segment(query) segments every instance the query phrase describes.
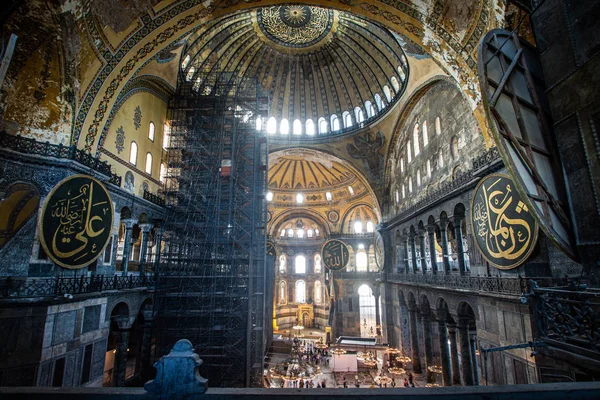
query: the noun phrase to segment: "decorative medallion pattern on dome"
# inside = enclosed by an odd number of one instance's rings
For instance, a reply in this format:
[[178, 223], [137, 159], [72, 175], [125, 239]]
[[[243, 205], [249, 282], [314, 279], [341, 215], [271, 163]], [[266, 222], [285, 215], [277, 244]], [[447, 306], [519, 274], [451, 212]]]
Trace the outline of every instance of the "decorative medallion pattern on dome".
[[333, 11], [324, 8], [299, 5], [286, 5], [260, 8], [257, 13], [258, 25], [267, 38], [280, 45], [296, 48], [307, 47], [314, 45], [323, 39], [330, 31], [333, 25], [334, 16]]

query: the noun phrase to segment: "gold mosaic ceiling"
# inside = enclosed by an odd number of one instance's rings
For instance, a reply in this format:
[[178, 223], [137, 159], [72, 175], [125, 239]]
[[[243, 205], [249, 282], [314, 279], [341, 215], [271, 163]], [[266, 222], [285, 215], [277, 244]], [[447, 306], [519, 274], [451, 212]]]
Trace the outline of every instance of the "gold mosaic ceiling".
[[339, 162], [328, 160], [322, 157], [319, 158], [297, 154], [298, 155], [280, 156], [274, 163], [269, 165], [268, 185], [270, 189], [290, 190], [290, 192], [296, 192], [306, 190], [329, 190], [333, 188], [346, 187], [352, 184], [356, 179], [355, 175]]
[[[240, 12], [206, 24], [191, 36], [181, 58], [180, 82], [201, 86], [201, 82], [210, 81], [206, 76], [224, 71], [243, 77], [257, 77], [259, 83], [270, 92], [270, 116], [276, 118], [278, 125], [282, 119], [288, 119], [290, 126], [297, 118], [304, 128], [310, 119], [319, 130], [319, 118], [325, 119], [329, 125], [329, 132], [333, 131], [332, 115], [336, 116], [341, 120], [339, 131], [347, 131], [346, 126], [359, 127], [371, 122], [389, 110], [389, 105], [398, 99], [403, 92], [408, 78], [408, 66], [402, 49], [397, 39], [385, 28], [352, 14], [316, 7], [286, 5], [261, 8]], [[349, 113], [350, 125], [342, 116]]]

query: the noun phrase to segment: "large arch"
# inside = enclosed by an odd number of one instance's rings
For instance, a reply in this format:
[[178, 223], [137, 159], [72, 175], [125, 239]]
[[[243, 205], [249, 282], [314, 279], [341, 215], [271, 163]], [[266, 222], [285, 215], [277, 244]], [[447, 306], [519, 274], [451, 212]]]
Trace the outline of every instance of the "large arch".
[[[92, 22], [85, 24], [91, 37], [100, 39], [95, 42], [97, 54], [103, 54], [102, 66], [91, 81], [83, 84], [87, 89], [80, 104], [72, 131], [71, 142], [91, 153], [97, 148], [100, 132], [116, 100], [115, 96], [120, 90], [142, 66], [166, 48], [173, 46], [198, 27], [214, 19], [242, 10], [247, 10], [255, 7], [272, 5], [280, 3], [273, 0], [248, 2], [234, 1], [207, 5], [203, 2], [181, 2], [175, 0], [160, 3], [162, 8], [152, 10], [151, 14], [141, 19], [144, 28], [134, 31], [129, 38], [124, 39], [115, 48], [98, 32], [97, 25]], [[405, 36], [426, 50], [457, 82], [469, 99], [469, 103], [481, 125], [483, 133], [487, 138], [487, 129], [481, 107], [479, 87], [476, 75], [476, 52], [480, 33], [499, 26], [503, 14], [503, 9], [491, 0], [484, 0], [468, 6], [457, 0], [450, 2], [445, 7], [428, 5], [423, 2], [413, 5], [398, 2], [387, 5], [375, 0], [366, 0], [362, 2], [305, 0], [297, 2], [309, 5], [320, 5], [353, 13], [375, 21]], [[461, 29], [451, 33], [447, 30], [442, 13], [445, 8], [452, 8], [460, 14], [469, 14], [473, 17], [466, 21], [459, 21]], [[93, 18], [91, 12], [87, 18]]]

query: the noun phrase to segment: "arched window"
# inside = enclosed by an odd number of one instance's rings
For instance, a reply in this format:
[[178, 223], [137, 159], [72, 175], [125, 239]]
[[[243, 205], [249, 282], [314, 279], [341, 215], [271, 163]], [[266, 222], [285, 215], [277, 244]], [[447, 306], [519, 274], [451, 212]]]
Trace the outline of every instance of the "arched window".
[[405, 190], [405, 186], [406, 185], [402, 184], [402, 198], [404, 199], [406, 195]]
[[364, 114], [362, 108], [358, 107], [355, 107], [354, 112], [355, 114], [355, 118], [358, 124], [364, 121]]
[[344, 126], [346, 128], [351, 127], [352, 125], [352, 118], [350, 112], [346, 111], [344, 111], [342, 115]]
[[409, 164], [412, 160], [411, 147], [411, 142], [409, 139], [407, 142], [407, 158]]
[[441, 121], [439, 115], [435, 120], [435, 131], [436, 135], [440, 135], [441, 133]]
[[284, 229], [282, 229], [280, 236], [283, 237], [285, 236], [286, 230]]
[[320, 273], [322, 270], [322, 262], [321, 255], [317, 253], [314, 257], [314, 272], [316, 273]]
[[305, 281], [303, 280], [298, 280], [295, 285], [295, 302], [298, 303], [305, 303], [306, 297], [306, 292]]
[[377, 104], [378, 111], [380, 111], [383, 109], [383, 105], [381, 97], [377, 92], [374, 96], [375, 102], [376, 106]]
[[420, 169], [417, 169], [417, 173], [416, 177], [417, 187], [420, 187], [421, 185], [421, 178]]
[[318, 305], [321, 304], [322, 300], [322, 293], [321, 286], [321, 282], [317, 280], [317, 281], [314, 282], [314, 303]]
[[270, 117], [267, 122], [266, 129], [268, 134], [275, 134], [277, 130], [277, 123], [275, 118], [274, 117]]
[[191, 59], [190, 55], [188, 54], [184, 59], [181, 65], [182, 69], [186, 69]]
[[293, 238], [294, 234], [294, 233], [293, 229], [289, 228], [287, 232], [288, 234], [288, 238]]
[[442, 151], [440, 148], [438, 155], [438, 169], [443, 167], [444, 165], [444, 160]]
[[359, 300], [359, 307], [360, 321], [361, 337], [369, 337], [376, 334], [376, 313], [375, 298], [373, 295], [372, 291], [368, 285], [364, 284], [358, 288]]
[[286, 304], [286, 282], [284, 281], [280, 281], [279, 286], [279, 304]]
[[404, 162], [403, 158], [400, 158], [400, 169], [401, 173], [404, 173]]
[[303, 194], [299, 193], [297, 194], [296, 195], [296, 203], [301, 204], [303, 203], [304, 198]]
[[[279, 258], [279, 271], [280, 273], [284, 273], [286, 272], [287, 264], [287, 259], [285, 254], [282, 254]], [[285, 233], [285, 230], [282, 231], [282, 237]]]
[[362, 233], [363, 226], [361, 221], [356, 221], [354, 224], [354, 233]]
[[340, 130], [340, 123], [338, 118], [337, 115], [333, 114], [331, 117], [331, 132]]
[[428, 122], [424, 121], [422, 126], [423, 134], [423, 147], [425, 148], [428, 144], [428, 136], [427, 123]]
[[270, 202], [271, 201], [272, 201], [274, 196], [273, 192], [269, 191], [268, 191], [266, 195], [266, 200]]
[[152, 173], [152, 154], [148, 152], [146, 158], [145, 171], [146, 173], [151, 175]]
[[412, 193], [412, 179], [413, 178], [409, 177], [408, 184], [409, 193]]
[[287, 119], [285, 118], [284, 117], [281, 121], [280, 126], [280, 134], [286, 135], [289, 134], [289, 124]]
[[166, 178], [166, 167], [164, 163], [161, 163], [160, 168], [160, 176], [159, 178], [160, 182], [164, 183]]
[[167, 123], [166, 122], [163, 126], [163, 141], [162, 145], [163, 149], [167, 149], [169, 147], [170, 141], [170, 125]]
[[359, 250], [356, 254], [356, 270], [359, 272], [364, 272], [368, 271], [368, 257], [366, 252], [363, 248], [363, 250]]
[[304, 229], [301, 228], [297, 230], [297, 237], [299, 238], [303, 238], [304, 236]]
[[400, 90], [400, 86], [398, 81], [396, 77], [394, 76], [392, 76], [390, 80], [391, 80], [391, 84], [396, 93], [398, 93]]
[[315, 133], [315, 127], [313, 121], [310, 119], [309, 118], [306, 122], [306, 134], [309, 135], [314, 135]]
[[391, 92], [388, 86], [386, 84], [383, 88], [384, 95], [388, 102], [391, 102], [392, 96], [391, 97]]
[[130, 147], [130, 153], [129, 162], [134, 165], [138, 164], [137, 163], [137, 154], [138, 148], [136, 142], [132, 141]]
[[325, 118], [321, 117], [318, 121], [319, 127], [319, 133], [322, 134], [327, 133], [328, 129], [327, 124], [327, 122]]
[[414, 130], [413, 132], [414, 150], [414, 154], [415, 158], [420, 152], [419, 139], [419, 128], [418, 124], [415, 124]]
[[315, 236], [319, 236], [319, 229], [315, 229]]
[[257, 131], [261, 131], [262, 129], [262, 124], [263, 120], [261, 116], [258, 116], [256, 120], [256, 129]]
[[148, 138], [152, 141], [154, 141], [155, 135], [155, 126], [153, 122], [151, 122], [149, 123]]
[[374, 232], [374, 223], [372, 221], [368, 221], [366, 226], [367, 232], [367, 233], [371, 233]]
[[432, 172], [430, 159], [429, 161], [428, 159], [426, 164], [427, 174], [428, 178], [431, 178]]
[[307, 232], [307, 236], [308, 238], [312, 238], [314, 233], [315, 232], [311, 229], [308, 229]]
[[372, 103], [368, 100], [365, 103], [365, 107], [368, 119], [374, 116], [375, 116], [375, 109]]
[[399, 195], [399, 193], [397, 189], [395, 192], [395, 198], [396, 204], [399, 204], [400, 200]]
[[301, 135], [302, 133], [302, 125], [299, 119], [295, 119], [293, 123], [293, 134], [296, 135]]
[[397, 69], [401, 80], [403, 83], [406, 79], [406, 76], [404, 71], [402, 67], [400, 66], [399, 65]]
[[457, 158], [459, 154], [458, 144], [458, 140], [456, 136], [453, 136], [451, 140], [451, 153], [453, 158]]
[[195, 67], [191, 67], [188, 71], [188, 72], [186, 76], [186, 80], [189, 82], [191, 81], [195, 73]]
[[327, 193], [326, 191], [325, 197], [326, 195], [326, 200], [328, 201], [332, 201], [332, 193], [328, 191]]
[[302, 274], [306, 273], [306, 259], [304, 255], [296, 255], [295, 260], [295, 273], [298, 274]]

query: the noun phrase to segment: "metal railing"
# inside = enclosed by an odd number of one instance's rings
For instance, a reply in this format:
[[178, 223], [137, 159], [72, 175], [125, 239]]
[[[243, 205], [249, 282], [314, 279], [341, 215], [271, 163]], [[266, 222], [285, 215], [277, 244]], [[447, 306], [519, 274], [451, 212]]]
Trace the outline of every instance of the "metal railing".
[[153, 203], [154, 204], [164, 207], [165, 205], [165, 199], [162, 197], [156, 194], [150, 192], [146, 190], [144, 190], [143, 194], [143, 198]]
[[53, 278], [29, 278], [21, 279], [8, 277], [0, 281], [0, 298], [54, 297], [59, 297], [68, 294], [73, 295], [114, 290], [122, 290], [154, 286], [154, 275], [126, 276], [113, 276], [109, 277], [101, 275], [89, 276], [91, 277], [84, 276], [76, 278], [55, 277]]
[[61, 144], [56, 145], [48, 142], [43, 143], [31, 138], [27, 138], [16, 135], [11, 135], [4, 131], [0, 131], [0, 148], [7, 149], [26, 154], [73, 160], [98, 172], [108, 176], [110, 182], [120, 187], [122, 178], [112, 171], [112, 166], [105, 161], [102, 161], [88, 153], [82, 150], [78, 149], [74, 145], [70, 146], [65, 146]]
[[[474, 291], [517, 295], [521, 295], [527, 292], [527, 283], [530, 278], [514, 277], [516, 278], [504, 277], [478, 276], [454, 274], [445, 274], [441, 271], [434, 275], [430, 273], [424, 274], [420, 271], [416, 273], [404, 273], [388, 274], [387, 277], [388, 282], [413, 284], [434, 286], [439, 287]], [[536, 278], [539, 282], [543, 282], [547, 286], [557, 285], [558, 281], [552, 278]]]
[[538, 327], [538, 333], [542, 339], [560, 342], [588, 350], [587, 355], [600, 360], [600, 289], [590, 289], [573, 285], [559, 288], [548, 288], [539, 286], [539, 281], [530, 281], [529, 286], [530, 290], [527, 296], [533, 301], [533, 307]]

